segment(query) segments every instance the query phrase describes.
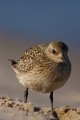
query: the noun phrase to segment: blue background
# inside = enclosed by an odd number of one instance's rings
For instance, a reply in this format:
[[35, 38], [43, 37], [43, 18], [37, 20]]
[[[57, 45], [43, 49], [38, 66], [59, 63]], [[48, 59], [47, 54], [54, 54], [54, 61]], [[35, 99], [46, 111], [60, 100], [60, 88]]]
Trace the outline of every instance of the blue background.
[[42, 39], [47, 41], [55, 39], [58, 39], [68, 41], [72, 41], [73, 43], [74, 44], [79, 45], [80, 43], [80, 5], [80, 1], [78, 0], [59, 0], [33, 0], [19, 0], [21, 1], [16, 0], [12, 1], [13, 0], [1, 0], [0, 3], [0, 29], [1, 31], [5, 31], [8, 34], [17, 35], [21, 36], [20, 35], [28, 37], [32, 36], [34, 39], [37, 36], [38, 39]]

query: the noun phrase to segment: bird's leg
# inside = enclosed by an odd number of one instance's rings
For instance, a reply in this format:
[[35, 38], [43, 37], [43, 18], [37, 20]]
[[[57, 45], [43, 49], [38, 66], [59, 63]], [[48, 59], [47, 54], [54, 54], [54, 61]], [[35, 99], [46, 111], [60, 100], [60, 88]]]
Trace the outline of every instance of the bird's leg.
[[51, 111], [53, 116], [53, 92], [51, 92], [50, 95], [51, 107]]
[[26, 90], [24, 92], [24, 102], [27, 103], [28, 93], [28, 88], [26, 88]]
[[53, 116], [58, 120], [59, 120], [58, 116], [56, 112], [57, 111], [53, 111], [53, 92], [51, 92], [50, 95], [51, 107], [52, 116]]

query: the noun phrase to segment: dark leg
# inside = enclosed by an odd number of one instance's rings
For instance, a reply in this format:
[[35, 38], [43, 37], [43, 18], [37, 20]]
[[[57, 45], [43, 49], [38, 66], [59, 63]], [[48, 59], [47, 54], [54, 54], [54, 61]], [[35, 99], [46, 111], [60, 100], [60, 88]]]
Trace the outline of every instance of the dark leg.
[[50, 95], [51, 107], [51, 111], [53, 116], [53, 92], [51, 92]]
[[52, 116], [54, 116], [54, 117], [58, 119], [56, 120], [59, 120], [58, 116], [55, 110], [53, 112], [53, 92], [51, 92], [50, 95], [51, 107]]
[[24, 102], [27, 103], [28, 93], [28, 88], [26, 88], [26, 90], [24, 92]]

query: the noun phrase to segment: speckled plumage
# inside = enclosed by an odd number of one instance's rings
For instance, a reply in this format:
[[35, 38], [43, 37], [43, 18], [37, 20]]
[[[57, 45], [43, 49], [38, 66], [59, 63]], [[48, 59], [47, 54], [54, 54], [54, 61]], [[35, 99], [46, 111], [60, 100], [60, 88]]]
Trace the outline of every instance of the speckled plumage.
[[[53, 91], [58, 88], [62, 86], [67, 80], [70, 74], [71, 68], [71, 67], [68, 57], [67, 58], [67, 62], [61, 62], [61, 61], [57, 63], [54, 61], [54, 57], [53, 59], [47, 56], [47, 52], [46, 52], [48, 47], [49, 47], [50, 44], [46, 44], [47, 45], [38, 45], [34, 46], [31, 48], [25, 51], [24, 55], [20, 58], [21, 59], [17, 61], [17, 63], [12, 65], [14, 70], [16, 71], [17, 75], [18, 79], [19, 77], [20, 83], [21, 83], [25, 86], [27, 86], [27, 87], [40, 92], [48, 92]], [[51, 45], [54, 47], [52, 48], [56, 47], [59, 51], [63, 52], [68, 51], [68, 48], [64, 43], [60, 42], [52, 42]]]
[[63, 86], [68, 79], [70, 75], [71, 71], [71, 64], [67, 55], [68, 49], [68, 47], [62, 42], [55, 41], [48, 44], [43, 44], [34, 46], [25, 51], [25, 52], [21, 58], [17, 61], [12, 63], [12, 66], [14, 70], [16, 73], [17, 78], [18, 78], [20, 83], [24, 85], [24, 86], [33, 90], [36, 91], [44, 93], [52, 92], [57, 89]]

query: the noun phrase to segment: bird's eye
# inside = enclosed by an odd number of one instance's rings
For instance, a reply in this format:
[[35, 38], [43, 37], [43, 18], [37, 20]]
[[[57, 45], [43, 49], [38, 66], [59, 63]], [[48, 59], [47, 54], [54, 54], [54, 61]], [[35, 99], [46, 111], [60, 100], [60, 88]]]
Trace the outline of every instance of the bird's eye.
[[57, 53], [53, 48], [53, 54], [57, 54]]

